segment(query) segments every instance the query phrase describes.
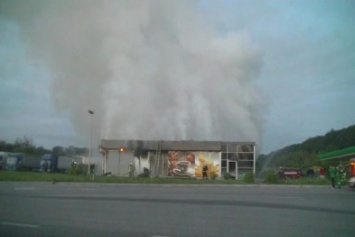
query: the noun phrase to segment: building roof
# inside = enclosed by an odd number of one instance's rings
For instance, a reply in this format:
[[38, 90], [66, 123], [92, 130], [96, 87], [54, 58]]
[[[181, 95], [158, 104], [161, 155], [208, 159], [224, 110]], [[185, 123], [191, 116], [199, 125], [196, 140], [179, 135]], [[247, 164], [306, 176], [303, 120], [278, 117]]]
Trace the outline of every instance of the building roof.
[[353, 147], [349, 147], [339, 150], [337, 150], [330, 152], [319, 154], [318, 157], [321, 160], [329, 160], [333, 159], [348, 158], [346, 157], [350, 158], [355, 156], [355, 146], [351, 146]]
[[138, 150], [136, 149], [145, 150], [158, 150], [160, 147], [160, 150], [168, 150], [191, 151], [220, 151], [225, 149], [229, 146], [246, 145], [255, 145], [255, 142], [234, 142], [212, 141], [196, 141], [192, 140], [184, 141], [178, 141], [160, 140], [162, 141], [154, 140], [110, 140], [102, 139], [101, 142], [100, 148], [106, 150], [116, 150], [120, 148], [124, 148], [130, 150]]

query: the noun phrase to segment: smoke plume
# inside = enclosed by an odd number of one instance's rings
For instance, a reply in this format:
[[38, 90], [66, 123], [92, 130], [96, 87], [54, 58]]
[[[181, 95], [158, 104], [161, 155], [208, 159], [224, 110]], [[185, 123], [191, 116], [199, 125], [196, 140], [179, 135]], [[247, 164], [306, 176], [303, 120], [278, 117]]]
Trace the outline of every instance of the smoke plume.
[[34, 1], [1, 1], [0, 10], [2, 15], [17, 22], [21, 27], [23, 40], [28, 46], [28, 55], [40, 61], [50, 68], [53, 79], [52, 89], [54, 105], [58, 111], [70, 112], [72, 122], [78, 134], [86, 137], [88, 128], [88, 109], [95, 110], [94, 125], [96, 137], [108, 139], [153, 139], [251, 141], [258, 141], [260, 129], [262, 98], [254, 83], [261, 66], [260, 54], [245, 32], [221, 33], [211, 27], [195, 7], [196, 2], [160, 0], [144, 1], [114, 1], [64, 0], [58, 1], [36, 0]]

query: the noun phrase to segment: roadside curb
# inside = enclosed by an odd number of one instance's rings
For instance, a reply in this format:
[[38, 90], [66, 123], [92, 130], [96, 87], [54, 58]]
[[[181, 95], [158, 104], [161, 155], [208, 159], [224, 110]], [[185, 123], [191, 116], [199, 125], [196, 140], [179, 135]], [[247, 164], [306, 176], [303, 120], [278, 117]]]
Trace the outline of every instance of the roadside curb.
[[0, 181], [0, 185], [3, 184], [25, 184], [48, 185], [61, 185], [84, 186], [94, 186], [92, 185], [101, 186], [154, 186], [177, 187], [230, 187], [237, 188], [241, 187], [260, 188], [279, 188], [277, 187], [284, 188], [328, 188], [331, 186], [325, 185], [309, 185], [287, 184], [195, 184], [197, 183], [185, 184], [151, 183], [106, 183], [84, 182], [58, 182], [54, 184], [52, 182], [48, 182], [44, 181], [42, 182], [34, 181], [36, 182], [24, 181]]

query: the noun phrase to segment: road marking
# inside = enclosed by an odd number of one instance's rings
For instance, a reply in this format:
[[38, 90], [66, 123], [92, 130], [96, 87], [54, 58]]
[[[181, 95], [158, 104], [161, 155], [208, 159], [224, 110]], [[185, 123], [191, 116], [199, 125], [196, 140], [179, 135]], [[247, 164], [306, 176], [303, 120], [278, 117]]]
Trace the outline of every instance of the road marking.
[[1, 222], [2, 225], [14, 226], [18, 227], [33, 228], [37, 228], [40, 226], [36, 225], [28, 224], [24, 223], [8, 222]]
[[15, 190], [18, 191], [32, 191], [36, 189], [33, 187], [15, 187]]
[[277, 198], [292, 199], [303, 199], [303, 197], [296, 197], [288, 196], [290, 197], [284, 196], [272, 196], [269, 198]]

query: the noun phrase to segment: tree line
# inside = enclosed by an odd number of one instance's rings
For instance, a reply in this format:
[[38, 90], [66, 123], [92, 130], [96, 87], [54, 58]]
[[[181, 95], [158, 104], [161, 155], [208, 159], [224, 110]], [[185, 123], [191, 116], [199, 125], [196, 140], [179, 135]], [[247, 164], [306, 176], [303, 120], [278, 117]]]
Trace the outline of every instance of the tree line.
[[321, 162], [318, 158], [318, 154], [332, 151], [346, 148], [351, 146], [355, 146], [355, 124], [346, 128], [335, 130], [333, 129], [326, 133], [325, 135], [321, 136], [312, 137], [299, 144], [294, 144], [272, 152], [268, 154], [260, 154], [257, 161], [257, 166], [260, 170], [263, 167], [290, 167], [305, 168], [317, 165], [321, 165]]
[[27, 154], [32, 155], [37, 155], [52, 154], [60, 156], [64, 156], [87, 155], [88, 153], [88, 148], [84, 147], [80, 147], [70, 146], [66, 147], [60, 146], [55, 146], [51, 149], [47, 149], [41, 146], [36, 146], [32, 139], [26, 136], [22, 137], [24, 138], [17, 138], [13, 143], [9, 143], [5, 141], [1, 140], [0, 141], [0, 151], [7, 152], [18, 152]]

